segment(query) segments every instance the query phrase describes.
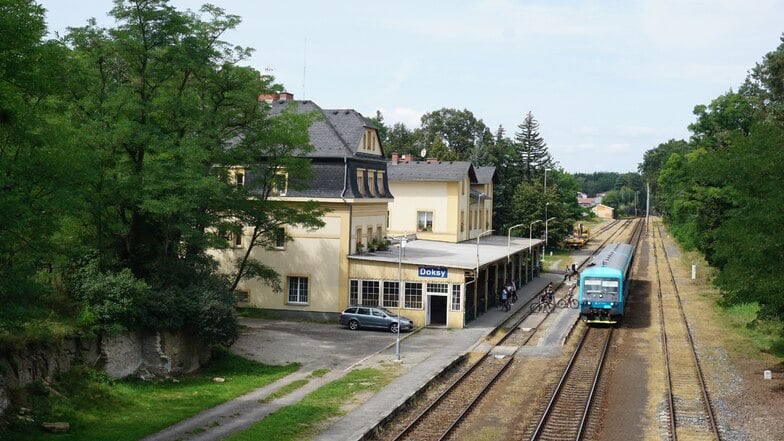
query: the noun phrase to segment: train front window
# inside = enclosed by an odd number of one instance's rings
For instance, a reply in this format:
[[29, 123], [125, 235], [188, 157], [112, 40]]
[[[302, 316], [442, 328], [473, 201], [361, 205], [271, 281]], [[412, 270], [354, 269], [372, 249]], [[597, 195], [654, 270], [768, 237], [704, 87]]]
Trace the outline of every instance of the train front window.
[[590, 298], [617, 298], [619, 290], [619, 283], [618, 279], [608, 278], [588, 278], [588, 277], [583, 280], [583, 296]]

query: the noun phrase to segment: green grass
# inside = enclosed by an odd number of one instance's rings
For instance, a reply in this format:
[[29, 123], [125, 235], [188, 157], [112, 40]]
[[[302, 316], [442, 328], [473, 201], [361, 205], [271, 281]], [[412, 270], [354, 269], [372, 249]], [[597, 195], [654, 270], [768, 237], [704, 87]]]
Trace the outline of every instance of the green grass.
[[[36, 439], [65, 441], [118, 440], [137, 440], [167, 427], [200, 411], [214, 406], [275, 381], [298, 369], [299, 365], [268, 366], [225, 352], [219, 352], [213, 362], [199, 373], [158, 382], [136, 380], [112, 381], [103, 374], [91, 369], [79, 368], [73, 370], [52, 386], [58, 394], [49, 394], [50, 400], [43, 399], [48, 389], [42, 385], [34, 385], [30, 400], [34, 407], [35, 422], [24, 426], [14, 425], [14, 432], [3, 434], [3, 439], [11, 441]], [[48, 434], [40, 431], [40, 423], [45, 421], [65, 421], [71, 424], [70, 432], [63, 434]], [[222, 383], [214, 382], [213, 377], [221, 377], [226, 380]]]
[[267, 396], [259, 401], [261, 403], [267, 403], [282, 397], [306, 385], [310, 381], [307, 379], [299, 379], [301, 380], [296, 380], [286, 385], [272, 393]]
[[753, 352], [758, 352], [769, 353], [778, 357], [784, 357], [784, 323], [775, 321], [757, 320], [758, 304], [751, 304], [735, 305], [727, 307], [720, 307], [719, 310], [727, 326], [733, 329], [744, 338], [744, 340], [750, 343], [749, 349], [753, 349]]
[[345, 376], [326, 385], [311, 393], [297, 403], [280, 409], [244, 431], [227, 438], [228, 440], [237, 441], [251, 440], [256, 441], [271, 440], [280, 441], [307, 439], [314, 436], [323, 421], [343, 415], [342, 406], [350, 402], [356, 394], [364, 392], [376, 392], [391, 380], [391, 376], [375, 369], [361, 369], [350, 372]]

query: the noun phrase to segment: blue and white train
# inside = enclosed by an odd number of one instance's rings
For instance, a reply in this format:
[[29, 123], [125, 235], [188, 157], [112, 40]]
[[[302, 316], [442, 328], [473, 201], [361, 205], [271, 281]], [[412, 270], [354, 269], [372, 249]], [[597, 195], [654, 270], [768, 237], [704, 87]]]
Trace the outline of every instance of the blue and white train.
[[624, 314], [624, 304], [628, 293], [629, 277], [634, 250], [632, 245], [621, 243], [613, 243], [607, 245], [581, 273], [579, 279], [579, 301], [581, 318], [589, 323], [617, 323]]

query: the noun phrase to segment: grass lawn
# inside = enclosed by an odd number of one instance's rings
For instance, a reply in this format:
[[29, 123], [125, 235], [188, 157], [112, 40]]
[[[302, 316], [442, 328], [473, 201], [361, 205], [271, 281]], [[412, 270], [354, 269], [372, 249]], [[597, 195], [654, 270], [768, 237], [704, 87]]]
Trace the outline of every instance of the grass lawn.
[[280, 441], [308, 439], [317, 433], [324, 421], [344, 414], [344, 406], [352, 404], [354, 397], [368, 393], [374, 393], [390, 382], [394, 376], [390, 371], [380, 371], [376, 369], [358, 369], [350, 372], [345, 376], [326, 385], [309, 394], [298, 403], [282, 408], [271, 414], [248, 429], [227, 438], [231, 441], [258, 441], [269, 440]]
[[[273, 382], [297, 370], [299, 365], [268, 366], [225, 352], [219, 352], [207, 368], [197, 373], [158, 382], [137, 380], [112, 381], [102, 374], [90, 369], [75, 369], [52, 386], [55, 392], [50, 392], [40, 385], [31, 393], [34, 422], [26, 425], [15, 424], [14, 431], [0, 436], [4, 440], [55, 439], [59, 441], [124, 440], [137, 440], [211, 407]], [[63, 434], [48, 434], [41, 431], [40, 422], [64, 421], [70, 423], [70, 432]], [[225, 378], [225, 382], [214, 382], [215, 377]], [[42, 399], [48, 391], [49, 400]]]

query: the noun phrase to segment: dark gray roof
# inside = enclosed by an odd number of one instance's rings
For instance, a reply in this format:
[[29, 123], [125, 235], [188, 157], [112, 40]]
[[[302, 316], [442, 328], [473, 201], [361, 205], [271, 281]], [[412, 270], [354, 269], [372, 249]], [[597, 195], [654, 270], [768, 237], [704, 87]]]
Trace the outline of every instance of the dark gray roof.
[[499, 183], [499, 179], [496, 172], [496, 167], [490, 166], [485, 166], [481, 167], [475, 167], [477, 179], [477, 184], [487, 184], [491, 182], [495, 184]]
[[470, 162], [459, 161], [437, 162], [424, 162], [416, 161], [414, 162], [399, 162], [395, 164], [391, 162], [387, 162], [387, 172], [390, 181], [462, 181], [468, 175], [472, 183], [478, 181], [473, 167]]
[[[326, 110], [307, 100], [277, 100], [270, 103], [270, 112], [271, 116], [280, 115], [289, 105], [298, 113], [316, 112], [322, 117], [313, 122], [308, 130], [309, 140], [314, 149], [308, 156], [311, 161], [312, 179], [304, 183], [306, 188], [298, 189], [290, 182], [285, 197], [332, 198], [379, 199], [392, 198], [388, 185], [388, 178], [385, 173], [382, 183], [368, 179], [370, 172], [385, 171], [386, 162], [383, 156], [369, 154], [358, 150], [363, 139], [366, 128], [377, 129], [373, 124], [356, 111], [348, 109]], [[259, 173], [251, 167], [245, 175], [251, 184]], [[357, 174], [360, 170], [364, 174], [363, 189], [358, 188]]]
[[[279, 114], [289, 106], [294, 106], [297, 113], [315, 112], [323, 116], [309, 127], [309, 139], [315, 150], [307, 156], [314, 158], [319, 157], [350, 157], [356, 155], [364, 134], [365, 128], [376, 128], [373, 124], [356, 111], [349, 109], [323, 109], [311, 101], [305, 100], [277, 100], [270, 103], [272, 116]], [[374, 157], [371, 155], [359, 154], [363, 156]]]

